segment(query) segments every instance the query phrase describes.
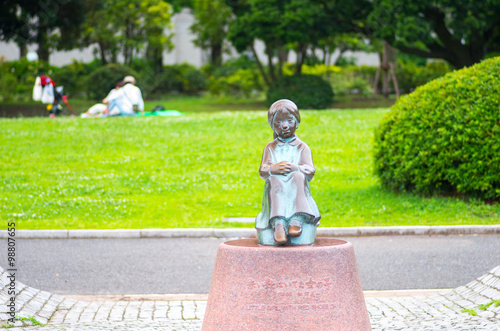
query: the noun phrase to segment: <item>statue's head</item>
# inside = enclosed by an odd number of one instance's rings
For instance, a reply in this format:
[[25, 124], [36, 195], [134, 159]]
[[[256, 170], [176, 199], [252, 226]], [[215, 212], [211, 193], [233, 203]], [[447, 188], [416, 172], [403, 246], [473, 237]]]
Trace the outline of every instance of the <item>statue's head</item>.
[[284, 138], [289, 138], [293, 136], [300, 123], [300, 115], [296, 104], [291, 101], [287, 99], [282, 99], [273, 103], [270, 108], [268, 112], [268, 122], [272, 129], [273, 129], [275, 138], [277, 137]]

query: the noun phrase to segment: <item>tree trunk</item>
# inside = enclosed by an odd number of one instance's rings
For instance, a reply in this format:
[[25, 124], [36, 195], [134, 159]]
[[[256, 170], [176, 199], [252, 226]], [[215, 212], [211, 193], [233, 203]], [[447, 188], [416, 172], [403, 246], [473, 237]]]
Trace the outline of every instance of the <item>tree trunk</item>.
[[37, 40], [38, 48], [37, 52], [39, 57], [39, 60], [47, 62], [49, 62], [49, 58], [48, 39], [47, 41], [48, 37], [47, 38], [48, 31], [47, 27], [41, 26], [39, 28], [38, 26], [37, 36]]
[[339, 65], [341, 60], [342, 60], [344, 54], [347, 50], [347, 48], [345, 47], [341, 47], [339, 50], [339, 54], [334, 63], [334, 65]]
[[216, 44], [212, 44], [211, 51], [211, 63], [217, 67], [220, 67], [222, 64], [222, 43], [214, 43]]
[[20, 55], [20, 59], [22, 59], [26, 58], [27, 52], [27, 43], [25, 42], [19, 42], [18, 44]]
[[295, 74], [296, 74], [300, 75], [302, 72], [302, 66], [304, 62], [307, 50], [307, 45], [302, 43], [300, 43], [298, 44], [297, 53], [297, 57], [295, 70]]
[[253, 44], [252, 43], [251, 48], [252, 52], [255, 58], [257, 65], [262, 76], [267, 87], [268, 86], [270, 85], [270, 81], [268, 76], [265, 71], [263, 66], [257, 54]]
[[272, 50], [270, 45], [266, 44], [266, 52], [268, 59], [268, 65], [271, 82], [275, 82], [276, 80], [275, 69], [274, 67]]
[[106, 65], [108, 62], [106, 56], [106, 50], [103, 42], [99, 42], [98, 44], [99, 46], [99, 50], [101, 63], [102, 65]]
[[280, 77], [280, 79], [283, 75], [283, 65], [287, 62], [288, 54], [288, 50], [282, 49], [284, 48], [280, 45], [276, 48], [278, 48], [278, 61], [279, 65], [278, 70], [278, 77]]
[[163, 49], [161, 45], [153, 44], [148, 44], [146, 52], [146, 56], [147, 60], [153, 63], [154, 71], [157, 74], [162, 72], [163, 70]]
[[472, 65], [480, 61], [484, 55], [484, 42], [476, 42], [481, 40], [483, 36], [479, 35], [473, 37], [470, 45], [464, 45], [461, 40], [457, 40], [446, 26], [445, 19], [446, 15], [438, 9], [434, 7], [424, 12], [424, 16], [433, 23], [435, 37], [439, 40], [426, 45], [427, 50], [400, 45], [397, 48], [403, 52], [420, 56], [426, 58], [439, 58], [447, 61], [458, 69]]

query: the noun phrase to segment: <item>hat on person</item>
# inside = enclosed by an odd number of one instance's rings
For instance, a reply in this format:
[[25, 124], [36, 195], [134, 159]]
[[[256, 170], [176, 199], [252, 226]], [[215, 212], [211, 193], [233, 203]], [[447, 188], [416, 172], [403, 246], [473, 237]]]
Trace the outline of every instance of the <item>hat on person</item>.
[[132, 76], [127, 76], [122, 80], [126, 83], [130, 83], [135, 84], [136, 82], [134, 77]]

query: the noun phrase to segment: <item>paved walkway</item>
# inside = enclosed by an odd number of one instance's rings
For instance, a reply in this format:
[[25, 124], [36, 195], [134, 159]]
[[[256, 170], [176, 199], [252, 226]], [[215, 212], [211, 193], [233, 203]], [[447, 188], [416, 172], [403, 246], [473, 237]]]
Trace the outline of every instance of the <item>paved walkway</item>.
[[[39, 323], [48, 324], [52, 330], [200, 330], [207, 301], [188, 297], [178, 300], [153, 300], [143, 300], [88, 301], [76, 300], [32, 288], [16, 281], [16, 292], [17, 317], [34, 317]], [[367, 297], [366, 301], [373, 330], [500, 330], [500, 265], [485, 275], [462, 287], [427, 296], [387, 297]], [[8, 273], [0, 268], [0, 285], [2, 289], [0, 293], [0, 319], [2, 324], [6, 324], [8, 317], [8, 304], [10, 297], [8, 293], [9, 284]], [[16, 321], [14, 329], [47, 330], [47, 327], [31, 326], [31, 321]]]

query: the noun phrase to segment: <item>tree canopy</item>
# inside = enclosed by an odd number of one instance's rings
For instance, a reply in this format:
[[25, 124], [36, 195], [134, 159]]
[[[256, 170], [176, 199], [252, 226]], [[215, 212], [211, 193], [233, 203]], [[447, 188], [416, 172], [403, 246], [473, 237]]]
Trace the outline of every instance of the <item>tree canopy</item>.
[[[364, 25], [363, 21], [371, 8], [369, 0], [354, 0], [347, 3], [333, 0], [329, 1], [313, 0], [270, 0], [266, 1], [252, 0], [245, 0], [237, 1], [227, 0], [228, 4], [232, 9], [236, 19], [230, 24], [228, 36], [234, 47], [241, 52], [250, 48], [256, 56], [253, 46], [256, 39], [264, 42], [268, 59], [269, 76], [265, 81], [274, 81], [276, 77], [281, 75], [281, 67], [286, 58], [288, 50], [292, 49], [297, 53], [296, 74], [300, 72], [310, 46], [317, 47], [326, 39], [338, 34], [359, 31]], [[274, 55], [278, 57], [278, 71], [276, 76], [273, 60]]]
[[38, 54], [41, 60], [48, 61], [51, 49], [67, 50], [76, 47], [77, 41], [81, 31], [81, 26], [85, 19], [84, 10], [84, 0], [76, 0], [40, 1], [20, 0], [16, 1], [0, 0], [0, 40], [8, 41], [13, 40], [20, 46], [22, 56], [27, 44], [38, 43]]
[[375, 35], [386, 40], [401, 51], [427, 58], [440, 58], [447, 61], [457, 68], [469, 66], [480, 61], [489, 52], [500, 51], [500, 0], [477, 1], [473, 0], [445, 0], [441, 1], [427, 0], [412, 1], [400, 0], [373, 0], [374, 9], [370, 16], [370, 29]]
[[209, 1], [203, 0], [194, 1], [194, 16], [196, 21], [190, 28], [193, 33], [197, 36], [193, 43], [202, 49], [206, 49], [210, 50], [210, 60], [213, 65], [220, 66], [222, 63], [222, 55], [227, 34], [227, 27], [232, 17], [232, 13], [229, 7], [225, 4], [224, 0], [213, 0]]
[[116, 62], [119, 54], [123, 56], [124, 63], [129, 64], [141, 50], [147, 47], [147, 52], [151, 60], [161, 59], [163, 50], [172, 46], [170, 36], [165, 34], [165, 28], [170, 27], [171, 23], [172, 7], [165, 1], [159, 0], [87, 0], [87, 20], [84, 26], [85, 32], [84, 45], [97, 44], [102, 63]]

